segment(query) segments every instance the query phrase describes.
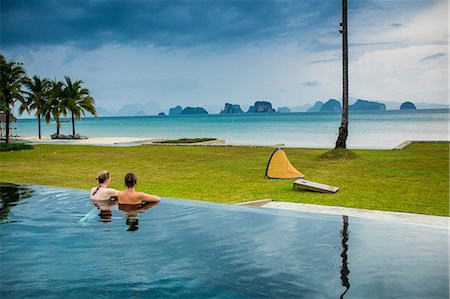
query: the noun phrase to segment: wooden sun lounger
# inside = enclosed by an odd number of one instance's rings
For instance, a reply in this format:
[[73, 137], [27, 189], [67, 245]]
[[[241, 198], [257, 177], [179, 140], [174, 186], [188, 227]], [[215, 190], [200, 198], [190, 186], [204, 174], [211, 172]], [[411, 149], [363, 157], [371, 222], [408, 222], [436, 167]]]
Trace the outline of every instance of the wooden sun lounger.
[[319, 192], [334, 193], [338, 191], [339, 187], [332, 186], [315, 182], [308, 181], [303, 179], [299, 179], [294, 182], [294, 190], [296, 187], [300, 188], [313, 191]]

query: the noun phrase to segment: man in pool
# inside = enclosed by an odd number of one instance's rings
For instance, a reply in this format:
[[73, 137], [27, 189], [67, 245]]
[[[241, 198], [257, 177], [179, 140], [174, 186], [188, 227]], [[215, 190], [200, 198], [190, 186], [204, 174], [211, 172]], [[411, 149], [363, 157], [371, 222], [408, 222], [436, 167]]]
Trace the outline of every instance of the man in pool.
[[118, 193], [118, 203], [128, 205], [140, 205], [144, 204], [148, 202], [159, 202], [160, 198], [157, 196], [135, 191], [135, 187], [137, 183], [137, 177], [132, 173], [127, 173], [124, 179], [124, 182], [127, 189]]
[[90, 192], [90, 199], [93, 200], [113, 200], [117, 199], [117, 198], [119, 191], [111, 188], [107, 188], [111, 180], [111, 176], [109, 172], [106, 170], [101, 170], [98, 174], [97, 179], [99, 183], [98, 187], [93, 187]]

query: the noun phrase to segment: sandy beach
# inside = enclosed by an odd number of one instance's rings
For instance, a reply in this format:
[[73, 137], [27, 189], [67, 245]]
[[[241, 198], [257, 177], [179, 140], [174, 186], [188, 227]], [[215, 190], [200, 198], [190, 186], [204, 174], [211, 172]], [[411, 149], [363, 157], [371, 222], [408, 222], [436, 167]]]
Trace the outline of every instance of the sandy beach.
[[[169, 140], [166, 138], [155, 137], [151, 138], [125, 137], [90, 137], [86, 139], [52, 139], [49, 137], [43, 137], [40, 139], [36, 136], [26, 136], [22, 137], [17, 137], [12, 139], [20, 142], [26, 142], [34, 144], [55, 144], [78, 145], [91, 145], [114, 146], [129, 146], [147, 144], [152, 144], [160, 141]], [[188, 144], [191, 145], [225, 145], [225, 140], [219, 139], [215, 140], [195, 143], [196, 144]], [[184, 145], [179, 143], [176, 145]], [[164, 145], [170, 145], [169, 143]]]
[[43, 137], [40, 139], [36, 136], [25, 136], [16, 139], [26, 142], [30, 142], [34, 144], [63, 144], [86, 145], [107, 145], [111, 146], [118, 145], [136, 145], [155, 142], [155, 141], [162, 140], [161, 138], [148, 138], [126, 137], [90, 137], [87, 139], [77, 139], [79, 140], [71, 139], [52, 139], [49, 137]]

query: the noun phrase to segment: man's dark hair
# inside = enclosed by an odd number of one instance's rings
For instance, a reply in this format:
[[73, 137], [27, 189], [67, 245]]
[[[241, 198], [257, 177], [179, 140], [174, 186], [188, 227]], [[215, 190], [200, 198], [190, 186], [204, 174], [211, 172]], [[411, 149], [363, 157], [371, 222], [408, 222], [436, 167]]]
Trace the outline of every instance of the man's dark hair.
[[124, 182], [126, 187], [130, 188], [134, 187], [137, 183], [137, 177], [132, 173], [127, 173], [125, 177]]

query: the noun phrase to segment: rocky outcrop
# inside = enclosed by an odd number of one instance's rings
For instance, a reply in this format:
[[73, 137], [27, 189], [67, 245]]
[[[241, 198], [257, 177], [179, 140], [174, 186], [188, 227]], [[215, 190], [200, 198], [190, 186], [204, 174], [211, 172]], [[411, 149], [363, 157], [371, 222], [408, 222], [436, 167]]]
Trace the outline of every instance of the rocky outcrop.
[[330, 99], [324, 104], [323, 104], [320, 110], [322, 112], [341, 112], [342, 110], [342, 108], [340, 102], [334, 99]]
[[225, 109], [221, 110], [220, 114], [229, 114], [244, 113], [244, 112], [238, 104], [234, 104], [226, 103], [224, 108]]
[[180, 115], [184, 115], [199, 114], [208, 114], [208, 113], [204, 108], [200, 107], [187, 107], [181, 111]]
[[173, 116], [180, 115], [183, 110], [183, 108], [182, 107], [178, 105], [179, 106], [174, 107], [169, 109], [169, 116]]
[[249, 111], [248, 109], [247, 113], [273, 113], [276, 111], [272, 108], [272, 104], [270, 102], [264, 101], [258, 101], [252, 106], [250, 106]]
[[277, 109], [277, 113], [290, 113], [291, 111], [291, 109], [287, 107], [280, 107], [278, 108]]
[[322, 107], [325, 104], [321, 101], [317, 101], [314, 105], [314, 106], [308, 109], [307, 112], [320, 112]]
[[415, 105], [411, 102], [407, 101], [407, 102], [402, 103], [400, 107], [400, 110], [415, 110], [417, 109]]
[[165, 116], [167, 115], [163, 112], [161, 112], [157, 115], [160, 116]]
[[359, 99], [354, 103], [355, 104], [349, 106], [349, 111], [365, 111], [369, 110], [374, 111], [382, 111], [386, 110], [386, 106], [385, 104], [376, 102]]

